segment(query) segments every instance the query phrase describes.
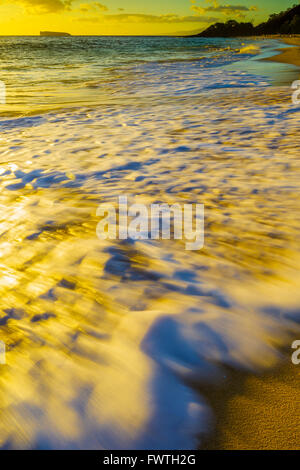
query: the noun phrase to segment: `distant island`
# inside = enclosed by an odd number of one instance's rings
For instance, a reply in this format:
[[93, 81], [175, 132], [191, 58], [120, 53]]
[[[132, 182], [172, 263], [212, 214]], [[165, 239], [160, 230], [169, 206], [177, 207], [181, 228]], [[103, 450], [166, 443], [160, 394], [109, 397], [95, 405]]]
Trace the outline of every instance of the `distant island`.
[[67, 37], [71, 36], [71, 34], [64, 32], [57, 32], [45, 31], [41, 31], [40, 34], [40, 36], [53, 37]]
[[246, 23], [242, 22], [238, 22], [234, 20], [230, 20], [225, 23], [215, 23], [199, 34], [189, 36], [192, 37], [232, 37], [251, 36], [274, 35], [279, 35], [300, 34], [300, 5], [296, 5], [287, 10], [276, 14], [272, 14], [266, 22], [262, 23], [255, 27], [251, 22]]

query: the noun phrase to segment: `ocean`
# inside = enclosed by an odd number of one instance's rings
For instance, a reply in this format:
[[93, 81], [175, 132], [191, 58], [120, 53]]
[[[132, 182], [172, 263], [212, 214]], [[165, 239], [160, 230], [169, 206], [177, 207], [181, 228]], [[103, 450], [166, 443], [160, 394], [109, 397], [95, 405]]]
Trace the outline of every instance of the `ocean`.
[[[0, 365], [0, 447], [7, 449], [196, 449], [214, 426], [214, 412], [201, 388], [228, 386], [226, 367], [258, 373], [273, 367], [281, 360], [281, 349], [295, 339], [300, 317], [299, 268], [300, 209], [299, 198], [299, 107], [291, 102], [291, 82], [298, 77], [295, 67], [258, 60], [271, 55], [280, 44], [277, 40], [217, 39], [153, 37], [75, 37], [67, 38], [1, 37], [0, 42], [0, 78], [6, 87], [6, 104], [0, 105], [0, 266], [0, 340], [6, 344], [6, 365]], [[182, 240], [101, 240], [96, 236], [98, 204], [116, 202], [121, 194], [138, 203], [200, 203], [205, 205], [205, 242], [202, 251], [186, 251]]]
[[[107, 104], [118, 105], [130, 104], [141, 98], [155, 99], [157, 95], [169, 98], [183, 95], [188, 96], [222, 88], [248, 86], [252, 79], [259, 87], [266, 82], [265, 75], [271, 66], [270, 82], [274, 77], [274, 68], [269, 64], [260, 67], [261, 78], [249, 75], [244, 77], [237, 73], [220, 74], [222, 67], [241, 62], [247, 73], [247, 62], [243, 61], [259, 51], [262, 56], [274, 53], [274, 49], [281, 44], [275, 40], [256, 41], [252, 40], [161, 37], [80, 37], [60, 38], [38, 37], [0, 37], [0, 78], [6, 85], [8, 97], [8, 106], [0, 108], [0, 116], [15, 116], [30, 115], [83, 106], [95, 107]], [[287, 67], [278, 66], [275, 71], [283, 71], [287, 75]], [[212, 72], [216, 73], [216, 80], [211, 80]]]

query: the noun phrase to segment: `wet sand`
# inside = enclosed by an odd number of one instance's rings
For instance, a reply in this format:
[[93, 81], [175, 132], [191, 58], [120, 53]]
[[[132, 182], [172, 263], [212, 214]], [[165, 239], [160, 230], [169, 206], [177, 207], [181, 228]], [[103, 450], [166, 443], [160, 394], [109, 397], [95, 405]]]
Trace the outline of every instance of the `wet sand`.
[[271, 372], [267, 372], [262, 375], [249, 375], [228, 370], [231, 386], [225, 386], [208, 393], [209, 401], [213, 408], [217, 410], [215, 426], [217, 431], [212, 433], [212, 438], [206, 442], [202, 448], [206, 450], [300, 450], [300, 400], [299, 395], [300, 367], [294, 366], [288, 357], [283, 365]]
[[292, 64], [297, 66], [300, 67], [300, 37], [295, 37], [291, 38], [286, 38], [282, 39], [285, 43], [291, 46], [297, 46], [299, 47], [283, 48], [277, 49], [280, 53], [277, 55], [270, 58], [264, 60], [266, 60], [273, 61], [283, 63]]
[[[215, 431], [212, 430], [211, 438], [206, 441], [201, 448], [205, 450], [300, 450], [300, 400], [299, 396], [300, 374], [300, 366], [292, 365], [288, 351], [286, 357], [281, 365], [274, 370], [258, 375], [228, 370], [226, 374], [227, 385], [213, 390], [209, 389], [203, 391], [215, 412]], [[298, 46], [293, 48], [281, 49], [281, 54], [265, 60], [291, 64], [300, 66], [300, 39], [295, 37], [282, 39], [286, 44]], [[230, 387], [227, 386], [230, 379]]]

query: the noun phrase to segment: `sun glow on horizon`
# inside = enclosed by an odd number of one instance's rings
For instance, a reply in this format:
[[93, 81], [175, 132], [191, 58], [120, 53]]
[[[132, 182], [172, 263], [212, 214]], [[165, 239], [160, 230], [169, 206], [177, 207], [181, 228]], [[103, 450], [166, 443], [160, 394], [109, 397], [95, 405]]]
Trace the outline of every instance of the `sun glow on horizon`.
[[40, 31], [44, 30], [68, 32], [73, 35], [150, 35], [171, 34], [200, 31], [216, 21], [224, 21], [231, 19], [259, 22], [267, 18], [271, 13], [285, 9], [294, 4], [296, 0], [244, 0], [234, 1], [230, 4], [217, 0], [152, 0], [151, 5], [133, 0], [103, 0], [99, 1], [91, 0], [2, 0], [0, 7], [0, 35], [39, 35]]

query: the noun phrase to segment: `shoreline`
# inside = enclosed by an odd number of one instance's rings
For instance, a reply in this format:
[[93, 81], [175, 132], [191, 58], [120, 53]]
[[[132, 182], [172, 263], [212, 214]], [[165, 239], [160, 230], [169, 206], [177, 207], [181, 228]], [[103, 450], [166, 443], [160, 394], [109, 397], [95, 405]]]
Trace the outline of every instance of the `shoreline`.
[[[215, 428], [200, 446], [200, 450], [300, 450], [300, 400], [297, 396], [300, 376], [300, 366], [296, 366], [291, 363], [290, 352], [286, 351], [285, 358], [279, 365], [262, 373], [246, 372], [230, 369], [226, 369], [226, 376], [230, 378], [230, 388], [227, 383], [216, 387], [201, 387], [200, 391], [206, 398], [214, 412], [215, 420], [214, 424]], [[300, 67], [300, 37], [287, 38], [277, 37], [287, 44], [298, 47], [278, 49], [279, 54], [262, 60], [289, 64]]]
[[290, 46], [296, 46], [292, 47], [285, 48], [287, 47], [277, 49], [279, 55], [276, 55], [262, 60], [289, 64], [294, 66], [300, 67], [300, 37], [286, 38], [282, 38], [281, 36], [280, 40], [286, 44]]
[[[290, 93], [284, 88], [274, 88], [260, 75], [225, 70], [221, 67], [201, 74], [198, 65], [175, 64], [170, 67], [145, 67], [130, 75], [127, 82], [116, 77], [121, 86], [111, 88], [114, 104], [108, 99], [95, 109], [81, 108], [75, 112], [4, 123], [3, 154], [13, 156], [1, 166], [3, 220], [4, 280], [1, 285], [3, 296], [2, 339], [7, 340], [9, 354], [1, 389], [2, 423], [0, 438], [11, 447], [81, 448], [88, 443], [91, 448], [122, 446], [176, 448], [177, 443], [196, 446], [195, 433], [206, 432], [206, 398], [216, 415], [217, 430], [209, 447], [228, 448], [249, 445], [248, 426], [256, 439], [256, 420], [262, 426], [261, 439], [274, 427], [273, 409], [286, 402], [279, 387], [287, 384], [286, 371], [296, 385], [288, 356], [285, 368], [277, 369], [272, 351], [288, 334], [298, 317], [300, 298], [297, 288], [299, 227], [297, 214], [298, 169], [295, 151], [300, 145], [297, 115], [291, 109]], [[143, 242], [100, 241], [97, 236], [96, 210], [100, 201], [113, 202], [122, 191], [134, 199], [139, 194], [143, 203], [161, 200], [167, 203], [185, 201], [191, 196], [206, 203], [208, 226], [205, 249], [199, 254], [183, 250], [181, 241]], [[197, 388], [201, 396], [199, 400], [177, 381], [177, 370], [186, 379], [197, 377], [206, 384]], [[292, 406], [274, 421], [285, 434], [285, 416], [300, 417], [292, 408], [296, 392], [292, 387], [285, 392]], [[236, 364], [236, 370], [223, 369], [226, 381], [209, 365], [220, 362]], [[246, 61], [260, 69], [288, 69], [286, 65]], [[123, 98], [128, 83], [134, 100]], [[273, 393], [260, 391], [274, 380]], [[57, 380], [56, 369], [62, 364], [63, 380]], [[221, 385], [207, 385], [216, 377], [221, 377]], [[212, 91], [198, 97], [197, 87]], [[17, 394], [21, 383], [27, 402]], [[97, 88], [91, 86], [91, 95], [94, 100]], [[273, 373], [261, 368], [272, 365]], [[242, 432], [243, 441], [237, 443], [237, 437]], [[109, 83], [116, 76], [109, 72]], [[283, 377], [278, 386], [276, 377]]]

